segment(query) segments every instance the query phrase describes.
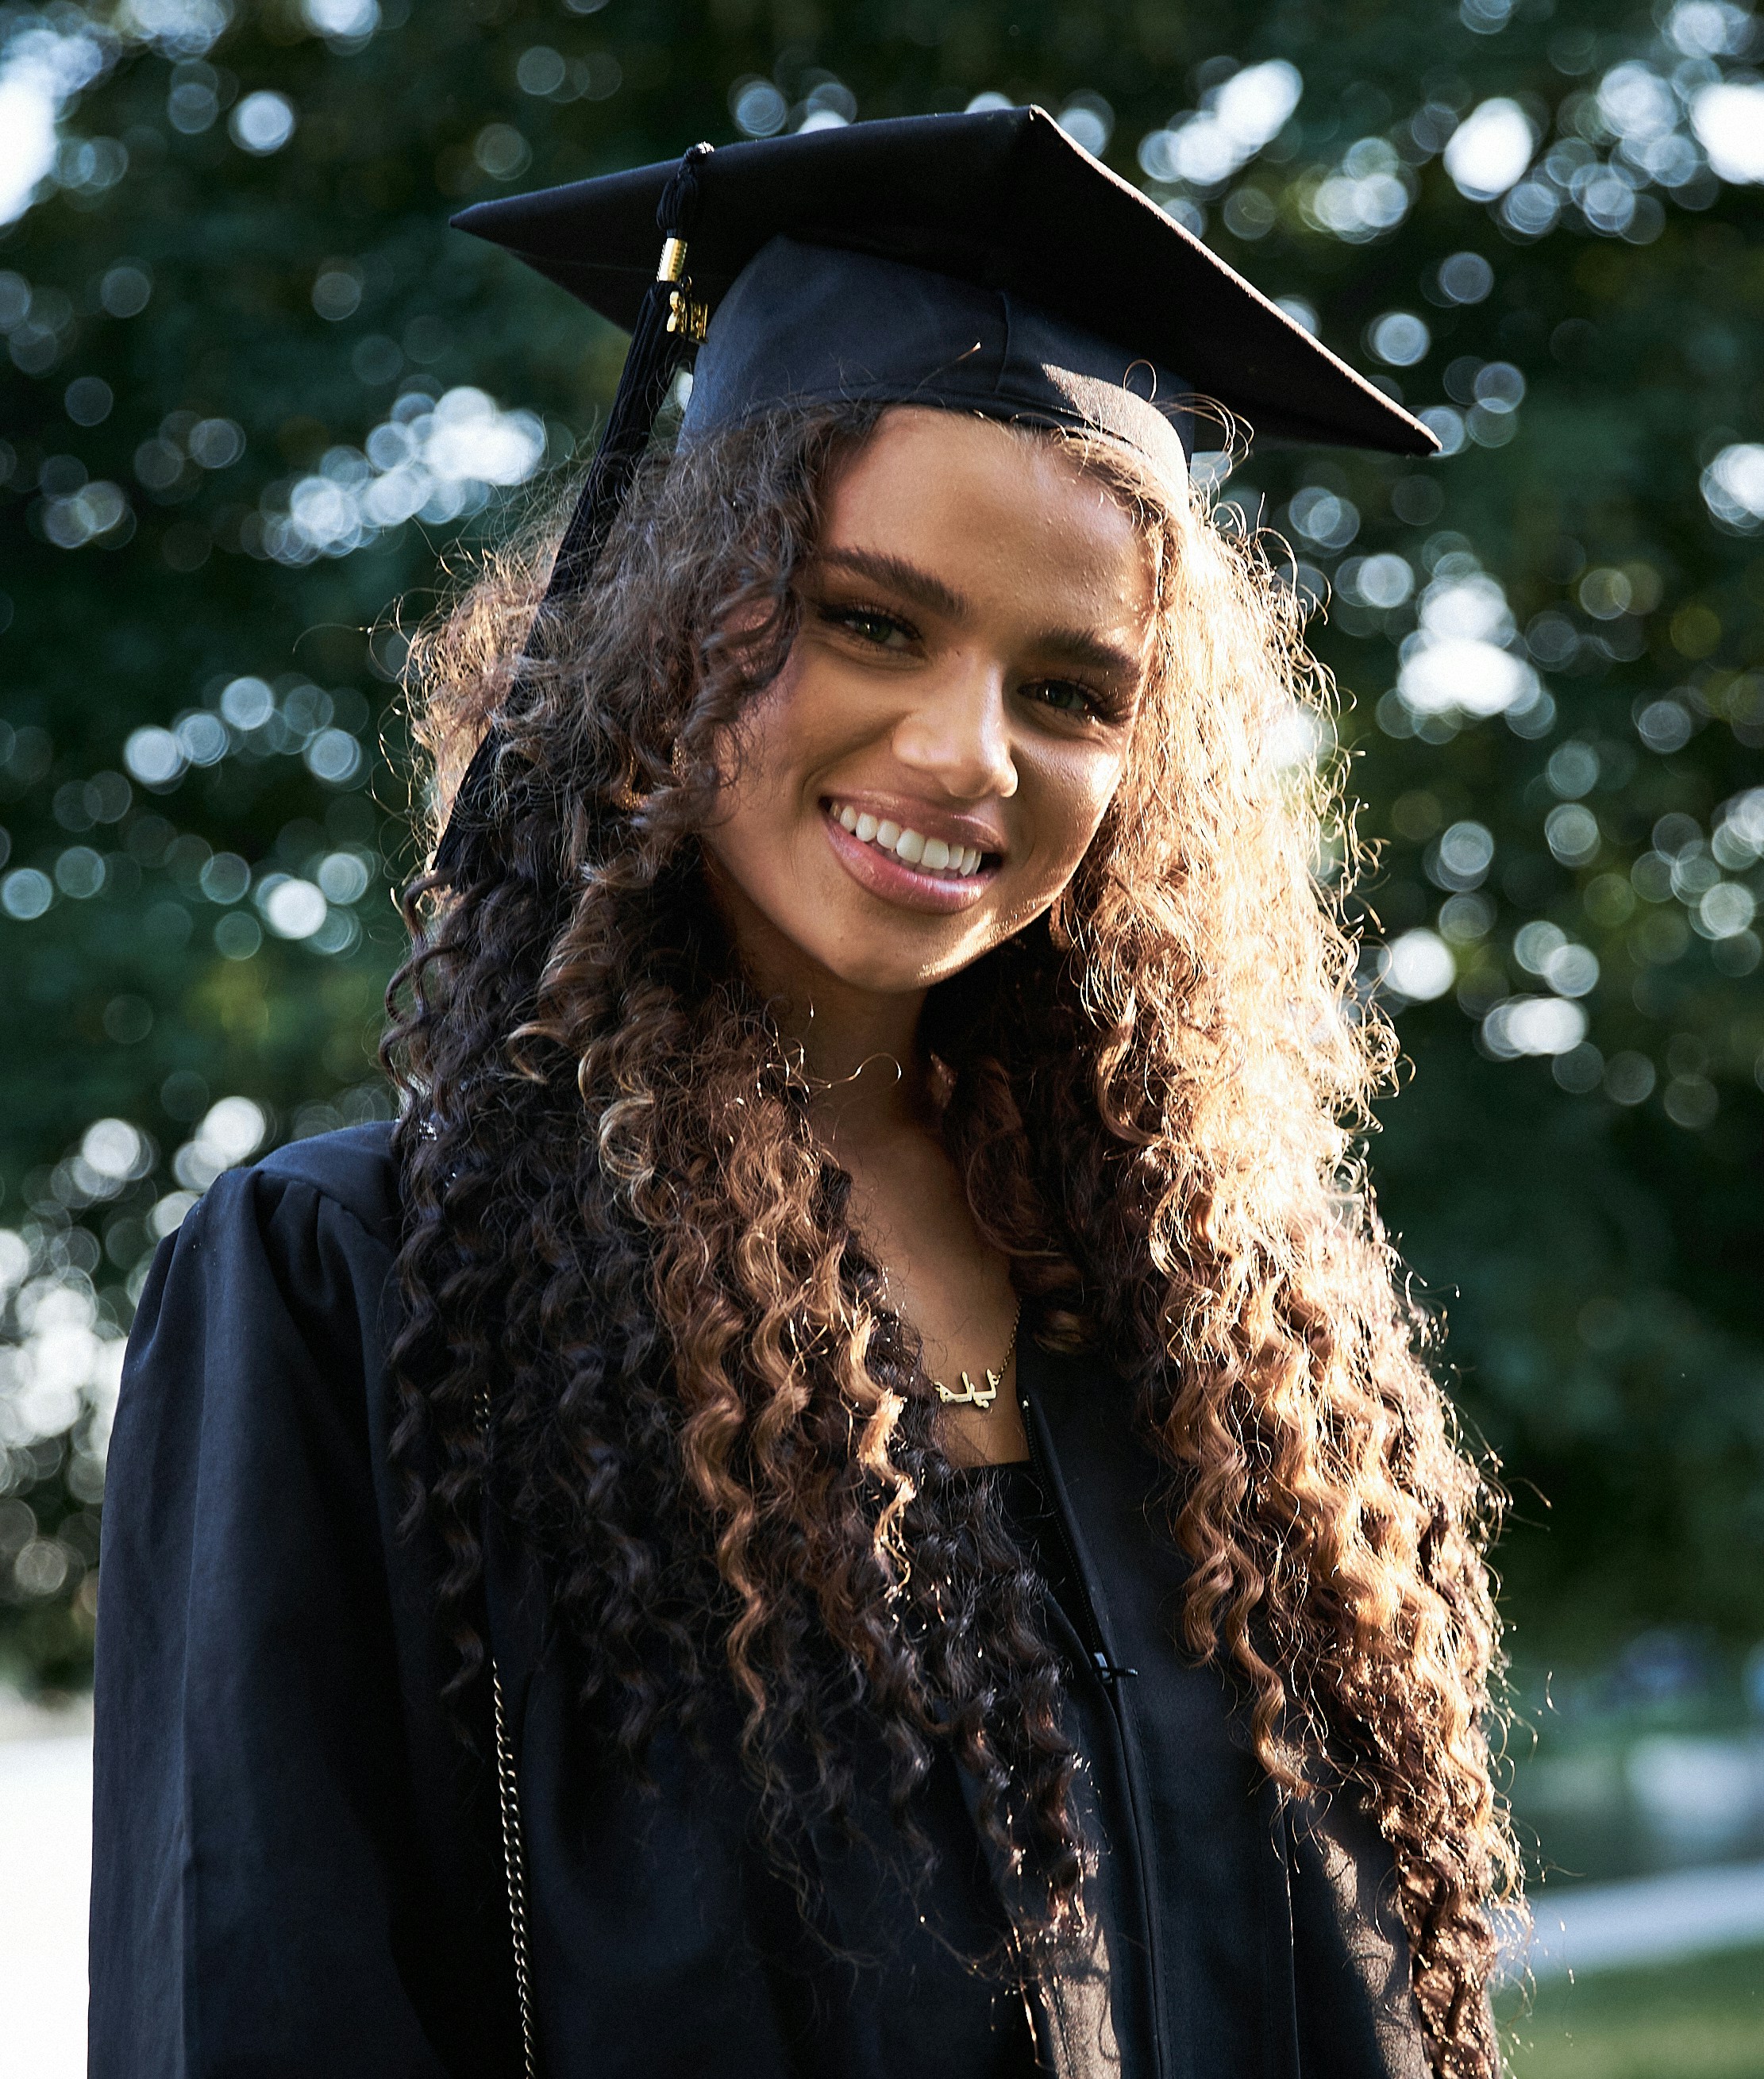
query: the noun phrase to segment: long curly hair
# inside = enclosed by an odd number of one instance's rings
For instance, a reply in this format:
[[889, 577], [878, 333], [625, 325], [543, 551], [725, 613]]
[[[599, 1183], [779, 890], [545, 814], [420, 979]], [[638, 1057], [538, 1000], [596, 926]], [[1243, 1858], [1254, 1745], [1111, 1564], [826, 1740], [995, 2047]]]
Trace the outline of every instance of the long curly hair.
[[[580, 600], [537, 615], [560, 514], [488, 556], [413, 643], [409, 676], [433, 831], [492, 713], [502, 723], [495, 817], [454, 874], [420, 876], [406, 897], [414, 951], [393, 986], [387, 1056], [407, 1098], [396, 1140], [404, 1192], [396, 1451], [449, 1557], [439, 1591], [469, 1683], [484, 1656], [471, 1617], [487, 1477], [537, 1553], [583, 1671], [580, 1697], [637, 1773], [657, 1731], [734, 1697], [743, 1756], [780, 1839], [803, 1813], [848, 1809], [857, 1738], [880, 1737], [899, 1837], [922, 1859], [913, 1799], [941, 1742], [981, 1784], [980, 1824], [1032, 1884], [1048, 1941], [1081, 1927], [1085, 1862], [1056, 1663], [993, 1487], [947, 1464], [915, 1341], [850, 1213], [850, 1181], [815, 1137], [801, 1061], [769, 1019], [705, 891], [700, 848], [742, 713], [788, 659], [830, 474], [867, 436], [876, 412], [851, 405], [781, 414], [649, 460]], [[1169, 1533], [1189, 1562], [1181, 1644], [1218, 1663], [1244, 1698], [1259, 1761], [1286, 1792], [1356, 1795], [1392, 1849], [1419, 2008], [1437, 2073], [1490, 2079], [1499, 2065], [1486, 1996], [1494, 1951], [1487, 1903], [1515, 1880], [1486, 1730], [1498, 1634], [1484, 1554], [1495, 1500], [1461, 1449], [1424, 1357], [1428, 1334], [1375, 1215], [1359, 1144], [1394, 1052], [1388, 1027], [1356, 998], [1338, 868], [1354, 847], [1337, 767], [1317, 758], [1330, 688], [1302, 644], [1300, 610], [1262, 551], [1102, 441], [1022, 430], [1022, 440], [1061, 438], [1135, 517], [1156, 576], [1156, 639], [1126, 776], [1086, 856], [1051, 913], [930, 994], [923, 1030], [947, 1092], [941, 1130], [980, 1230], [1009, 1259], [1028, 1333], [1101, 1353], [1121, 1378], [1120, 1420], [1140, 1423], [1169, 1470]]]

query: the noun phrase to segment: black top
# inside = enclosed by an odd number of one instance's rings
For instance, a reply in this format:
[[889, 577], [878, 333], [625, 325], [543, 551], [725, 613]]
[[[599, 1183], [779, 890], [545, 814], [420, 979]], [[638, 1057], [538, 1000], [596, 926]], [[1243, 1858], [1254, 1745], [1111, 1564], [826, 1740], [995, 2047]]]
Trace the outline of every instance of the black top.
[[[437, 1699], [452, 1661], [431, 1614], [433, 1551], [399, 1536], [384, 1358], [398, 1211], [386, 1127], [363, 1127], [299, 1144], [217, 1182], [156, 1260], [132, 1336], [111, 1455], [99, 1614], [90, 2060], [97, 2078], [514, 2079], [520, 2059], [491, 1770], [462, 1749]], [[1144, 2079], [1420, 2079], [1425, 2069], [1382, 1848], [1340, 1805], [1324, 1822], [1281, 1808], [1244, 1749], [1219, 1677], [1175, 1651], [1168, 1621], [1181, 1567], [1145, 1513], [1152, 1474], [1110, 1378], [1084, 1362], [1052, 1360], [1024, 1340], [1018, 1368], [1045, 1508], [1029, 1475], [1000, 1474], [1018, 1532], [1055, 1585], [1048, 1621], [1068, 1664], [1069, 1726], [1087, 1762], [1082, 1797], [1102, 1860], [1096, 1904], [1106, 1965], [1101, 1977], [1054, 1988], [1033, 2019], [1044, 2069], [1082, 2079], [1120, 2070]], [[701, 1757], [663, 1740], [650, 1797], [605, 1767], [575, 1730], [569, 1671], [512, 1588], [519, 1560], [492, 1578], [489, 1620], [516, 1744], [526, 1840], [536, 2022], [548, 2079], [1017, 2079], [1033, 2067], [1023, 2002], [968, 1965], [1001, 1930], [1004, 1915], [953, 1763], [933, 1774], [922, 1817], [942, 1855], [918, 1922], [863, 1855], [812, 1839], [835, 1949], [809, 1935], [754, 1842], [752, 1800], [727, 1741]]]

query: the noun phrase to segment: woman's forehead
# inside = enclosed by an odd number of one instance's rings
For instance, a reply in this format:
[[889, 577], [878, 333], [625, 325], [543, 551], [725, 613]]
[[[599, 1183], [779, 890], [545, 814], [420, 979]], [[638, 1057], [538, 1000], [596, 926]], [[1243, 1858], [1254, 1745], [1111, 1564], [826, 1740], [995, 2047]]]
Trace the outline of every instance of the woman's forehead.
[[1092, 613], [1143, 613], [1149, 593], [1150, 548], [1139, 512], [1103, 475], [1055, 438], [1019, 438], [993, 423], [929, 410], [892, 412], [844, 462], [827, 490], [818, 551], [824, 566], [896, 581], [930, 608], [959, 618], [968, 585], [986, 592], [1003, 576], [1018, 588], [1030, 579], [1064, 600], [1085, 600]]

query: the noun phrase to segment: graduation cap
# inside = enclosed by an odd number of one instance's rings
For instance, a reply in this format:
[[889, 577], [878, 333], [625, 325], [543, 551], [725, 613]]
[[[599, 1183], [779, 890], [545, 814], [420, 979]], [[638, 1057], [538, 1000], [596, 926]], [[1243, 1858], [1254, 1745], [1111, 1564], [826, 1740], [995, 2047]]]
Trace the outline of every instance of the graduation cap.
[[[648, 443], [654, 416], [679, 367], [696, 358], [680, 436], [684, 444], [777, 408], [854, 398], [962, 410], [1018, 422], [1086, 428], [1124, 443], [1178, 481], [1210, 406], [1274, 438], [1430, 454], [1438, 444], [1425, 427], [1334, 354], [1154, 203], [1085, 151], [1042, 108], [866, 122], [687, 153], [684, 158], [469, 207], [454, 224], [502, 246], [633, 336], [611, 415], [555, 563], [541, 613], [584, 585]], [[435, 866], [454, 873], [488, 805], [498, 732], [493, 729], [466, 776]]]

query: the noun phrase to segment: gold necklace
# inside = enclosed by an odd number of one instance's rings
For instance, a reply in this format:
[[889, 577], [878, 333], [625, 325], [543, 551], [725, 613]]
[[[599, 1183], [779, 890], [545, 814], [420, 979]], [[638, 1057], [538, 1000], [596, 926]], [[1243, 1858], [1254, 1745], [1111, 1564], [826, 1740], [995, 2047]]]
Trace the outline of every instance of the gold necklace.
[[965, 1369], [960, 1374], [963, 1391], [951, 1391], [938, 1380], [932, 1380], [940, 1402], [946, 1405], [973, 1405], [984, 1412], [990, 1409], [1000, 1390], [1012, 1360], [1017, 1342], [1022, 1310], [1020, 1299], [1014, 1313], [1012, 1329], [1004, 1356], [997, 1370], [985, 1370], [984, 1386], [973, 1383]]

